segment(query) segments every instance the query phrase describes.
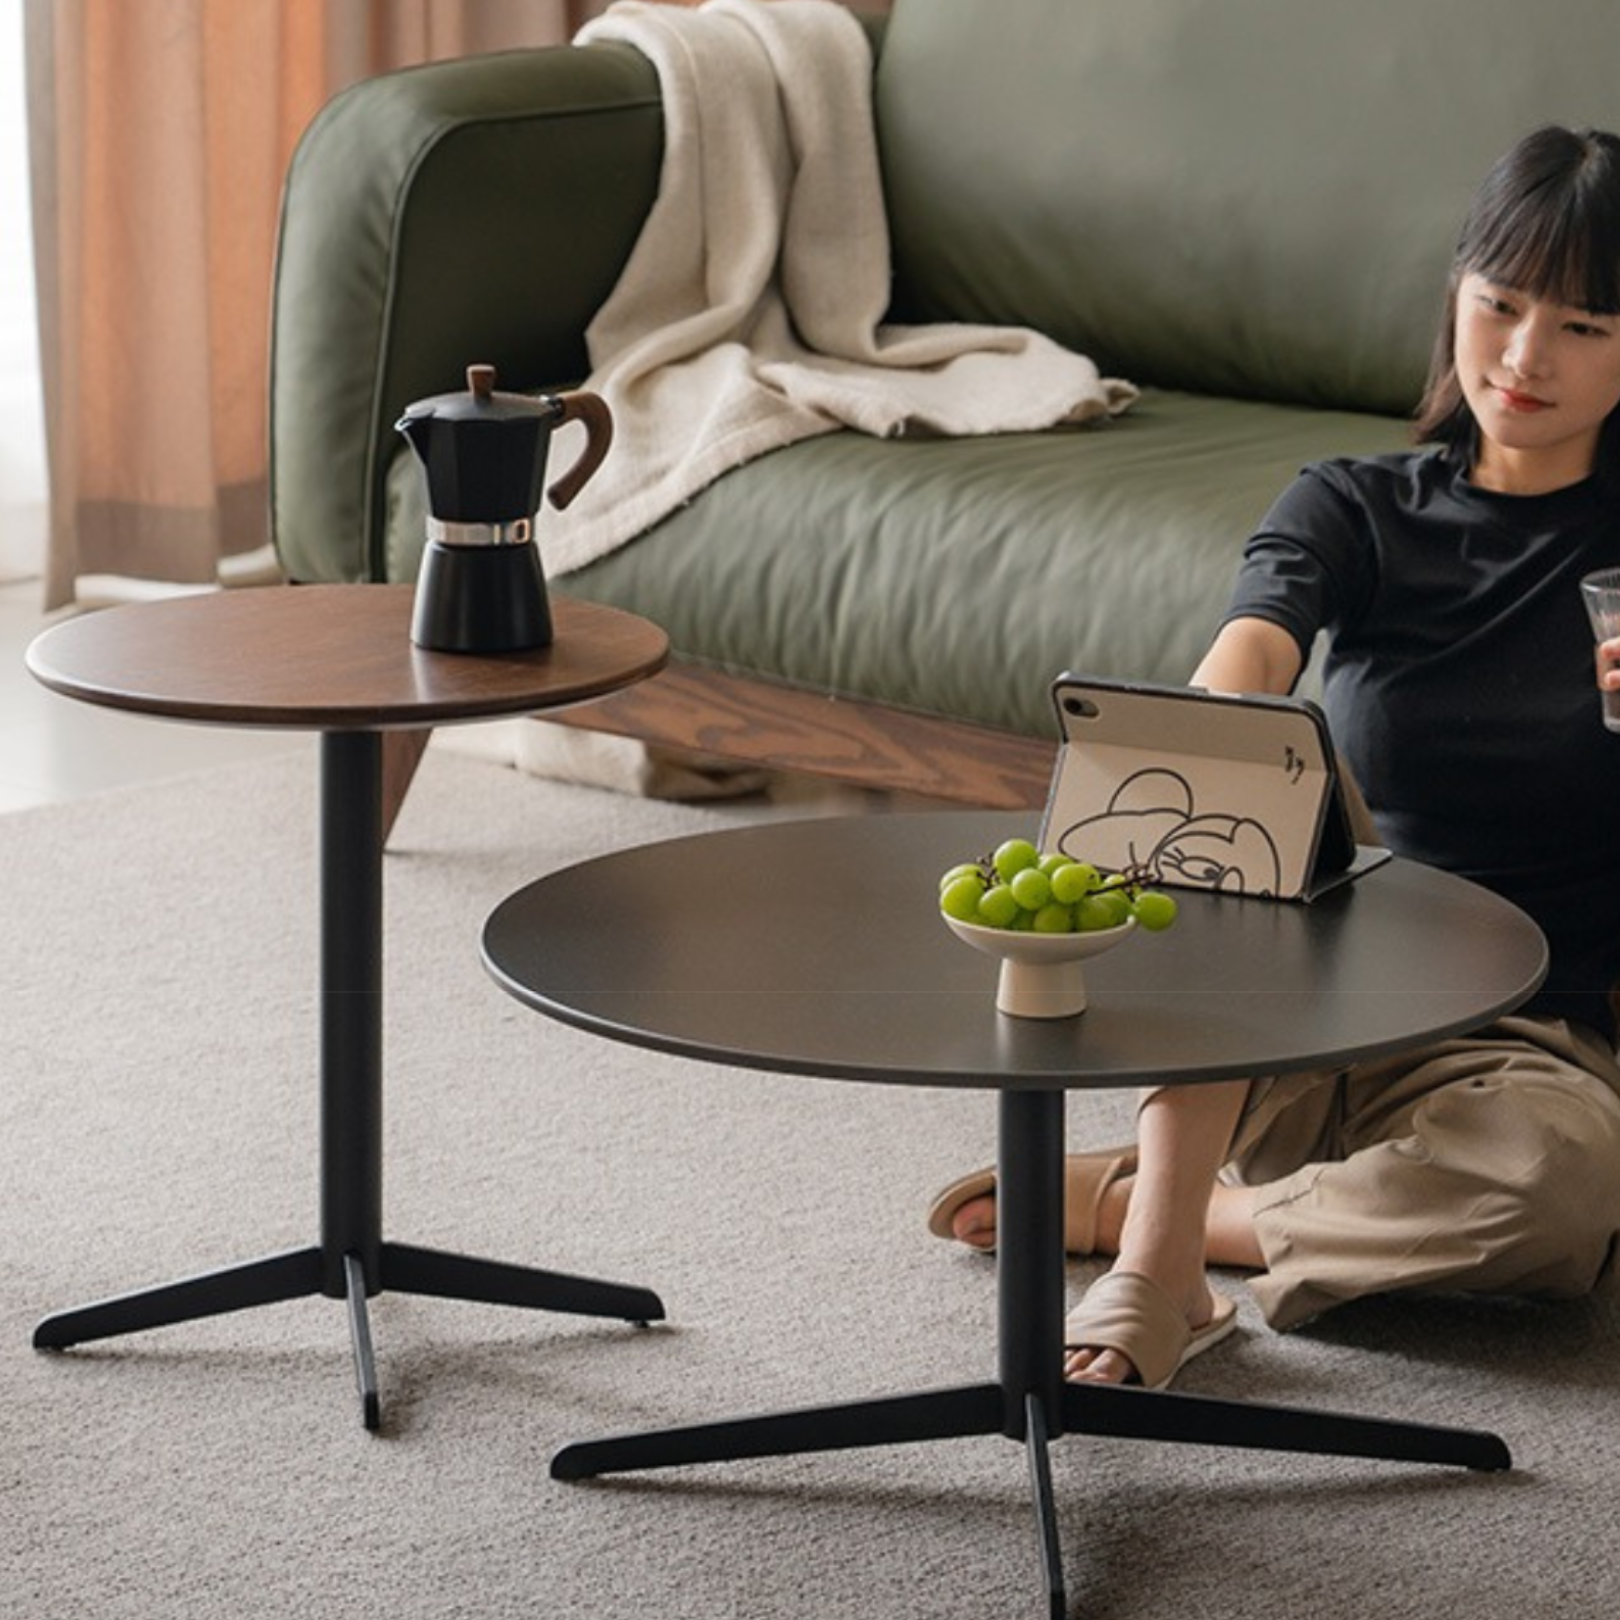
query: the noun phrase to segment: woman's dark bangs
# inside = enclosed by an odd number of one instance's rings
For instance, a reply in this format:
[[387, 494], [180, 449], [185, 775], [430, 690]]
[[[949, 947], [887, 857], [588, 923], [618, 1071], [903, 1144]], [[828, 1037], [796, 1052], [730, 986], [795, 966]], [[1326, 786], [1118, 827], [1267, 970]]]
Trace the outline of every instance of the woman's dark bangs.
[[1543, 190], [1519, 198], [1515, 207], [1502, 209], [1467, 257], [1467, 267], [1494, 283], [1529, 296], [1597, 314], [1620, 314], [1620, 219], [1611, 201], [1577, 185], [1555, 199]]

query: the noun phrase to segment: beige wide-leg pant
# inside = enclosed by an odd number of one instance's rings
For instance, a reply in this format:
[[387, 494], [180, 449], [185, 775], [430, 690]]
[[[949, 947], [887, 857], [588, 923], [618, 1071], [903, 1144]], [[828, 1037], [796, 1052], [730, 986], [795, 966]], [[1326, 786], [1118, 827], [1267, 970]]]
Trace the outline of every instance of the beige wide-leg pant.
[[1339, 1303], [1367, 1294], [1422, 1289], [1569, 1297], [1589, 1293], [1612, 1263], [1620, 1234], [1620, 1065], [1595, 1034], [1554, 1019], [1513, 1016], [1477, 1033], [1339, 1072], [1254, 1081], [1222, 1179], [1259, 1188], [1255, 1227], [1268, 1267], [1250, 1284], [1268, 1322], [1285, 1329]]

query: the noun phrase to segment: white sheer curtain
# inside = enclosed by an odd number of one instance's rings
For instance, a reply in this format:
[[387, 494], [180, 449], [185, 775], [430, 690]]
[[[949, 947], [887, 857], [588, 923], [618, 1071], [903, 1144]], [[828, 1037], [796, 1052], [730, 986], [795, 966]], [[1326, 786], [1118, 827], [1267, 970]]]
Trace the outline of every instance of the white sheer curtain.
[[0, 584], [37, 577], [42, 573], [45, 553], [47, 482], [32, 255], [24, 248], [30, 239], [21, 0], [0, 0], [0, 241], [12, 245], [0, 255]]

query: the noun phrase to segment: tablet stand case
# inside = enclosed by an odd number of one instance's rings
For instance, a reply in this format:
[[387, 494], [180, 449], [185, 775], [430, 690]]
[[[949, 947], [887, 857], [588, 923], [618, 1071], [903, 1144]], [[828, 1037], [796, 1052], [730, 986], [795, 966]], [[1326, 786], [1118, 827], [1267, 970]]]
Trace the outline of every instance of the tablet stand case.
[[1222, 695], [1192, 688], [1123, 683], [1064, 674], [1052, 690], [1063, 735], [1042, 828], [1040, 848], [1059, 850], [1109, 871], [1138, 871], [1157, 886], [1203, 888], [1287, 900], [1309, 901], [1389, 859], [1389, 851], [1356, 844], [1351, 835], [1336, 759], [1322, 711], [1306, 699]]

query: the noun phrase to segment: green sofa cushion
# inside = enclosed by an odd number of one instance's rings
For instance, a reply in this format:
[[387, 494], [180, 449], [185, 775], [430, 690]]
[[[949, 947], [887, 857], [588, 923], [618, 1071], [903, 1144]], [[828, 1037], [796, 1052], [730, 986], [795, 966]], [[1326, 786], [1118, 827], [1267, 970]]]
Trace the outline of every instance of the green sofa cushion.
[[[791, 446], [728, 475], [689, 507], [602, 561], [552, 584], [554, 589], [644, 613], [665, 626], [679, 655], [735, 673], [755, 674], [832, 695], [851, 694], [1039, 736], [1052, 734], [1049, 679], [1069, 667], [1128, 678], [1185, 681], [1224, 607], [1243, 538], [1301, 463], [1323, 455], [1394, 449], [1406, 442], [1401, 422], [1151, 391], [1131, 413], [1109, 424], [1069, 431], [965, 440], [880, 441], [845, 432]], [[414, 458], [397, 459], [390, 478], [390, 576], [413, 578], [423, 536], [423, 484]]]
[[875, 97], [900, 286], [914, 316], [1028, 323], [1096, 358], [1105, 372], [1160, 386], [1395, 414], [1409, 412], [1421, 388], [1450, 252], [1469, 196], [1490, 163], [1530, 128], [1547, 121], [1620, 125], [1620, 32], [1613, 0], [1547, 0], [1530, 11], [1517, 0], [899, 0], [886, 31]]

